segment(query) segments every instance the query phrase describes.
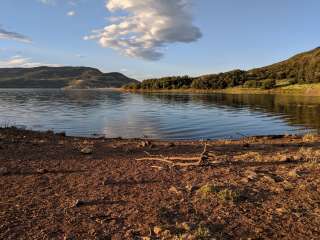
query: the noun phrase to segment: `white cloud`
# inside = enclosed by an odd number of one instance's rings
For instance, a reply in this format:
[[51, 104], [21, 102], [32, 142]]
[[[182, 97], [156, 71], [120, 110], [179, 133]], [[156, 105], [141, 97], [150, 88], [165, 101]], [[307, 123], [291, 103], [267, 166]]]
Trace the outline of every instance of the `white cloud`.
[[159, 60], [163, 55], [162, 50], [169, 44], [178, 42], [189, 43], [198, 40], [202, 35], [199, 29], [193, 25], [192, 18], [190, 11], [190, 7], [189, 0], [109, 0], [106, 5], [107, 9], [112, 12], [120, 11], [129, 13], [124, 16], [110, 17], [111, 24], [99, 31], [95, 31], [90, 35], [83, 38], [87, 40], [97, 39], [102, 47], [109, 47], [119, 51], [125, 55], [133, 57], [137, 57], [149, 60]]
[[0, 40], [3, 39], [9, 40], [13, 40], [22, 42], [26, 43], [30, 43], [32, 42], [31, 39], [19, 33], [10, 31], [3, 29], [1, 25], [0, 26]]
[[66, 15], [71, 17], [76, 15], [76, 12], [74, 11], [70, 11], [67, 13], [68, 14]]
[[28, 68], [29, 67], [33, 67], [44, 66], [55, 67], [62, 66], [58, 64], [51, 64], [36, 62], [32, 61], [32, 59], [18, 55], [17, 55], [5, 60], [0, 60], [0, 68], [9, 68], [20, 67], [24, 67]]
[[56, 1], [55, 3], [55, 0], [37, 0], [40, 2], [47, 5], [55, 5]]

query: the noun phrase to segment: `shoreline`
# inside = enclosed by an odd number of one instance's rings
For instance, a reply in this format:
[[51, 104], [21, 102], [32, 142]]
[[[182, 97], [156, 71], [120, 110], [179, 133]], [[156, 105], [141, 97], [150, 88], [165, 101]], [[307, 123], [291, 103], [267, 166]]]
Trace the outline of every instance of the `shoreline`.
[[258, 239], [278, 239], [285, 236], [289, 239], [319, 238], [320, 234], [318, 230], [320, 220], [320, 135], [298, 136], [294, 135], [249, 137], [237, 140], [211, 140], [206, 142], [206, 148], [203, 141], [175, 141], [140, 139], [120, 139], [71, 137], [51, 132], [38, 132], [13, 128], [0, 128], [0, 184], [1, 188], [0, 211], [0, 239], [113, 239], [117, 240], [130, 239]]
[[207, 94], [213, 93], [236, 94], [272, 94], [287, 95], [316, 96], [320, 96], [320, 84], [297, 84], [289, 86], [284, 87], [280, 87], [273, 89], [266, 90], [255, 88], [248, 88], [238, 87], [222, 89], [201, 90], [199, 89], [136, 89], [136, 90], [120, 88], [120, 90], [124, 92], [141, 93], [184, 93]]

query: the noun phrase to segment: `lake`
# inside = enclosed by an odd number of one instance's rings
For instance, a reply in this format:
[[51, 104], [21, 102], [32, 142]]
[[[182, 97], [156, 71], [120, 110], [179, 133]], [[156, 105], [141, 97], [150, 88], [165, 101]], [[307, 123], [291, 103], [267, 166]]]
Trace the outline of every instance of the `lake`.
[[300, 134], [312, 131], [320, 133], [320, 97], [289, 96], [285, 95], [225, 94], [218, 93], [210, 94], [188, 94], [152, 93], [136, 94], [107, 90], [72, 90], [66, 91], [54, 89], [0, 89], [0, 125], [13, 125], [29, 129], [45, 131], [50, 129], [56, 132], [64, 132], [68, 135], [77, 136], [97, 136], [130, 138], [145, 137], [160, 139], [201, 139], [238, 138], [243, 136], [279, 134]]

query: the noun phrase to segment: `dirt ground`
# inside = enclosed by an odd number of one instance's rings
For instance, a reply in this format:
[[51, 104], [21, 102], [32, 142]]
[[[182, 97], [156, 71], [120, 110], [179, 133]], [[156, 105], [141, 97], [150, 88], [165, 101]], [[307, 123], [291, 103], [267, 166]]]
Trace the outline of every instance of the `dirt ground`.
[[0, 129], [0, 239], [146, 239], [320, 239], [320, 137], [312, 135], [301, 136], [277, 136], [245, 138], [240, 140], [207, 141], [208, 165], [180, 166], [169, 162], [189, 163], [203, 152], [205, 142], [197, 141], [163, 141], [139, 139], [98, 139], [67, 137], [62, 134], [42, 133], [10, 128]]

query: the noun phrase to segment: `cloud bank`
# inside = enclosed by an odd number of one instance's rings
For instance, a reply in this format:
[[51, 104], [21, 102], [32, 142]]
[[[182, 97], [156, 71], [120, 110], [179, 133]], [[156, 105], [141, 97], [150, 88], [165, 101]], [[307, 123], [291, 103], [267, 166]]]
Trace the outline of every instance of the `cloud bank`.
[[123, 54], [129, 56], [142, 58], [148, 60], [158, 60], [163, 57], [163, 48], [172, 43], [189, 43], [198, 40], [202, 35], [199, 28], [193, 25], [192, 17], [190, 11], [190, 7], [189, 0], [109, 0], [105, 6], [110, 12], [115, 13], [118, 11], [127, 13], [123, 15], [112, 16], [110, 20], [111, 24], [107, 26], [102, 30], [94, 31], [92, 35], [86, 36], [84, 40], [96, 39], [102, 47], [108, 47], [119, 51]]
[[19, 33], [8, 31], [2, 28], [0, 24], [0, 40], [3, 39], [10, 40], [14, 40], [26, 43], [30, 43], [32, 42], [31, 39]]
[[58, 67], [61, 65], [55, 64], [51, 64], [36, 62], [32, 61], [32, 59], [18, 55], [16, 56], [14, 56], [6, 60], [0, 60], [0, 68], [9, 68], [20, 67], [24, 67], [28, 68], [31, 67], [46, 66], [53, 67]]

